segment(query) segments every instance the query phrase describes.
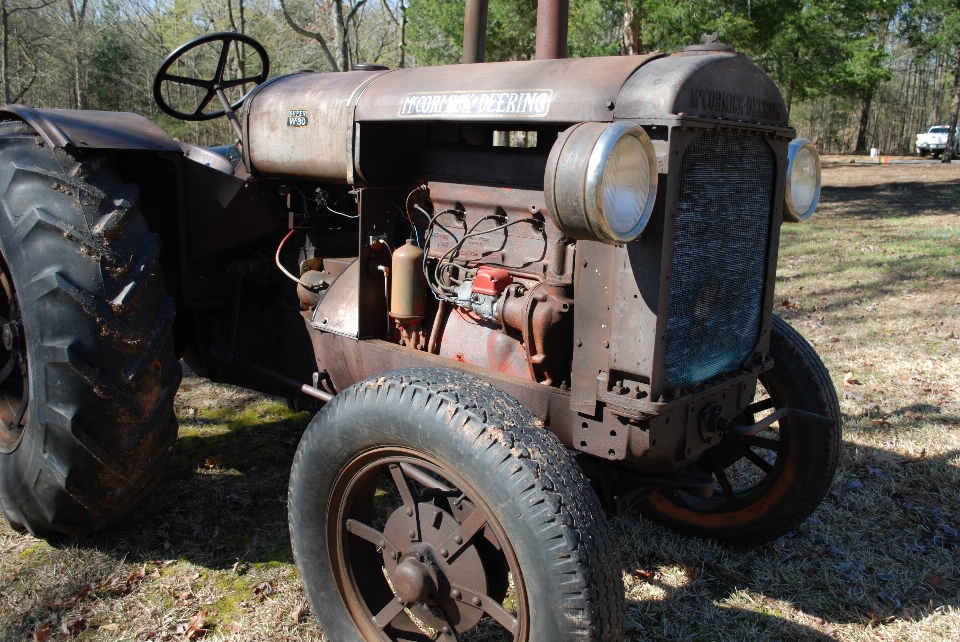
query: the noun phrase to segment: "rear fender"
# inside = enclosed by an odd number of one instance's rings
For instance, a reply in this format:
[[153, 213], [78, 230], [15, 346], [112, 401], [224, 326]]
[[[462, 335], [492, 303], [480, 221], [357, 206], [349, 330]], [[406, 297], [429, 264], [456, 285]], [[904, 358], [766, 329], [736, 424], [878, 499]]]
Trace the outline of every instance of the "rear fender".
[[52, 147], [87, 149], [137, 150], [181, 153], [181, 148], [164, 130], [150, 120], [133, 113], [84, 110], [39, 109], [22, 105], [8, 105], [0, 107], [0, 121], [11, 120], [21, 120], [33, 129]]

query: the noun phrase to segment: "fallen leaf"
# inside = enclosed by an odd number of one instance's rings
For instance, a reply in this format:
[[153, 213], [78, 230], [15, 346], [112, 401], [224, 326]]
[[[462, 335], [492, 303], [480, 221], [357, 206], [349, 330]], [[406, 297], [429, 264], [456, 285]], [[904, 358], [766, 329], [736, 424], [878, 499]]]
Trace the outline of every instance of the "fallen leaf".
[[50, 622], [44, 622], [41, 626], [33, 635], [35, 642], [47, 642], [53, 634], [53, 628]]
[[290, 616], [291, 621], [295, 624], [298, 624], [303, 610], [303, 606], [298, 606], [292, 610]]
[[885, 419], [879, 419], [877, 420], [872, 420], [871, 423], [872, 427], [890, 426], [890, 422]]
[[109, 623], [111, 624], [102, 625], [98, 627], [100, 630], [104, 630], [108, 631], [113, 632], [117, 631], [120, 625], [116, 623]]
[[273, 582], [262, 582], [254, 588], [254, 595], [258, 597], [263, 598], [274, 593], [275, 591]]
[[217, 457], [207, 457], [205, 460], [205, 467], [211, 469], [222, 468], [224, 464], [223, 458]]
[[917, 420], [921, 418], [921, 415], [912, 411], [908, 411], [904, 412], [904, 417], [911, 420]]
[[684, 574], [687, 578], [694, 581], [698, 579], [700, 575], [701, 571], [700, 567], [696, 565], [691, 565], [682, 560], [680, 564]]
[[207, 632], [206, 625], [206, 619], [207, 611], [201, 608], [187, 623], [183, 633], [187, 639], [191, 639], [202, 636]]
[[89, 621], [85, 618], [81, 617], [76, 619], [64, 622], [69, 634], [76, 635], [84, 631], [89, 627]]
[[127, 577], [126, 582], [128, 584], [133, 584], [138, 582], [144, 578], [146, 574], [146, 569], [145, 564], [144, 566], [136, 570]]
[[200, 577], [200, 573], [198, 572], [191, 575], [187, 576], [187, 579], [192, 581], [197, 579]]
[[227, 626], [227, 630], [232, 633], [238, 633], [243, 629], [240, 623], [234, 621]]
[[19, 568], [17, 568], [5, 573], [5, 576], [8, 581], [12, 582], [16, 580], [18, 576], [19, 572]]
[[647, 580], [654, 578], [655, 574], [654, 572], [645, 570], [637, 570], [634, 574], [642, 579]]

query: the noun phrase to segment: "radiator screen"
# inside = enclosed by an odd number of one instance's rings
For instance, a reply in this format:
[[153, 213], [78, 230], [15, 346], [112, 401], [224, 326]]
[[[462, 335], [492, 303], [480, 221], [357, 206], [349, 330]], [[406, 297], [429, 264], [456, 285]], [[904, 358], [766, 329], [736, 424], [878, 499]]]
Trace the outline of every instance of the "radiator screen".
[[689, 387], [738, 368], [755, 347], [759, 335], [776, 170], [774, 154], [761, 133], [746, 133], [715, 129], [703, 133], [688, 147], [681, 164], [670, 292], [665, 363], [668, 377], [676, 386]]

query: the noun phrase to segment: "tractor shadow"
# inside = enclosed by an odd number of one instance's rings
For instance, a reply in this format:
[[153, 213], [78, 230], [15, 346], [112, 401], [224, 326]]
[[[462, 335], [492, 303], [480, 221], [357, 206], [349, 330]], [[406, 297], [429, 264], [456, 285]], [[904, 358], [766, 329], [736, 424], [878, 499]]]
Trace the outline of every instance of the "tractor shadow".
[[841, 466], [827, 496], [814, 515], [794, 531], [774, 542], [748, 551], [677, 535], [634, 512], [614, 519], [628, 599], [628, 629], [635, 639], [653, 639], [670, 630], [670, 639], [782, 639], [833, 640], [834, 627], [850, 624], [871, 626], [924, 619], [939, 608], [960, 606], [960, 498], [955, 482], [960, 449], [911, 460], [886, 450], [844, 443]]
[[[655, 639], [831, 639], [832, 626], [922, 619], [940, 607], [960, 608], [960, 503], [958, 450], [910, 461], [891, 451], [844, 443], [841, 465], [829, 494], [812, 517], [787, 536], [758, 548], [743, 550], [675, 534], [633, 512], [612, 519], [625, 577], [628, 640]], [[287, 565], [292, 563], [286, 519], [287, 479], [297, 445], [310, 415], [287, 410], [282, 401], [251, 393], [227, 409], [199, 410], [192, 416], [180, 400], [181, 436], [171, 455], [165, 478], [149, 501], [120, 525], [89, 537], [52, 541], [55, 547], [90, 550], [92, 554], [136, 564], [179, 559], [214, 570], [229, 570], [237, 565]], [[51, 574], [51, 586], [35, 586], [37, 594], [62, 592], [61, 581]]]
[[[848, 218], [873, 219], [920, 216], [928, 214], [941, 214], [960, 210], [960, 181], [894, 181], [874, 184], [865, 184], [841, 186], [835, 185], [826, 185], [821, 189], [820, 203], [830, 208], [832, 215]], [[843, 171], [844, 167], [834, 168], [827, 167], [825, 171]]]

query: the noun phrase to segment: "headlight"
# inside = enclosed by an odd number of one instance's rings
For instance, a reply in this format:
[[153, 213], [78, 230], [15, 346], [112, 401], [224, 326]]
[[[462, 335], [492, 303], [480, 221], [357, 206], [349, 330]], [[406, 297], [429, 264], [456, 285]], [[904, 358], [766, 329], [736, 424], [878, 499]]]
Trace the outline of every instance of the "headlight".
[[791, 222], [799, 222], [809, 219], [817, 207], [821, 186], [821, 160], [814, 146], [809, 140], [800, 138], [790, 142], [788, 150], [787, 181], [786, 180], [784, 219]]
[[640, 235], [649, 220], [656, 196], [657, 182], [657, 164], [655, 151], [645, 131], [635, 124], [619, 123], [582, 123], [565, 131], [553, 146], [545, 170], [545, 195], [547, 207], [554, 221], [566, 236], [576, 239], [596, 240], [610, 244], [630, 242]]

